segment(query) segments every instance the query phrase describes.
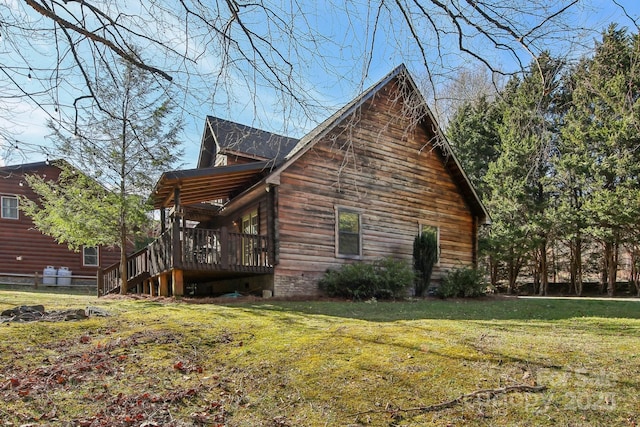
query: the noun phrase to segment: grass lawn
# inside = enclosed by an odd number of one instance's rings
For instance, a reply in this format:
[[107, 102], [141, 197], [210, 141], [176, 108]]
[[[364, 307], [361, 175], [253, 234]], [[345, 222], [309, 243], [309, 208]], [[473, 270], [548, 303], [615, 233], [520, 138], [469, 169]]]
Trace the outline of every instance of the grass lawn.
[[636, 426], [640, 421], [640, 301], [491, 298], [479, 301], [330, 302], [279, 301], [273, 300], [221, 301], [211, 304], [166, 300], [105, 298], [0, 290], [0, 311], [24, 304], [43, 304], [47, 311], [99, 305], [112, 315], [67, 322], [0, 323], [0, 418], [3, 426], [36, 425], [67, 426], [462, 426]]

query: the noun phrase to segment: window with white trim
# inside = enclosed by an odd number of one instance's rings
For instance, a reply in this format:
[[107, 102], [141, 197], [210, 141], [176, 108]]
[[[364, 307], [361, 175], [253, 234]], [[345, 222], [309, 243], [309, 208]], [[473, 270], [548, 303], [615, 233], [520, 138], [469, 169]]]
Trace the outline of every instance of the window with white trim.
[[1, 196], [1, 218], [6, 219], [19, 219], [18, 198], [17, 196]]
[[85, 246], [83, 249], [83, 266], [99, 266], [99, 251], [98, 247], [92, 247]]
[[362, 256], [361, 213], [351, 209], [338, 207], [336, 210], [336, 255], [339, 257], [349, 257], [358, 258]]

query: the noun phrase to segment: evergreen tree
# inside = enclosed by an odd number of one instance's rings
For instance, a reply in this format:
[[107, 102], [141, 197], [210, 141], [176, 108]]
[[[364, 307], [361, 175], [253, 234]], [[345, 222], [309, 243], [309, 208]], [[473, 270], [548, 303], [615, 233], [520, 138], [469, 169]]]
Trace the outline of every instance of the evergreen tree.
[[484, 182], [484, 178], [488, 171], [488, 165], [497, 159], [500, 142], [500, 137], [498, 133], [498, 125], [500, 121], [500, 111], [495, 102], [490, 102], [485, 94], [474, 100], [466, 102], [456, 111], [447, 129], [447, 137], [463, 168], [482, 198], [486, 195], [487, 189]]
[[[96, 82], [101, 101], [100, 106], [92, 105], [80, 111], [78, 122], [73, 123], [73, 132], [50, 122], [58, 151], [78, 169], [105, 187], [101, 190], [88, 179], [71, 179], [73, 172], [65, 172], [63, 179], [57, 185], [34, 175], [28, 182], [41, 196], [41, 208], [34, 206], [30, 213], [38, 229], [75, 249], [82, 245], [109, 245], [121, 248], [120, 276], [121, 280], [121, 293], [127, 293], [126, 249], [132, 244], [136, 234], [150, 221], [148, 196], [159, 175], [177, 160], [178, 134], [183, 124], [174, 117], [171, 97], [157, 83], [154, 76], [124, 61], [117, 67], [105, 65]], [[55, 194], [64, 195], [65, 205], [56, 200]]]
[[514, 78], [509, 81], [503, 93], [501, 109], [502, 115], [498, 129], [500, 140], [500, 154], [497, 160], [490, 164], [485, 180], [491, 192], [487, 203], [493, 219], [491, 234], [492, 246], [498, 250], [495, 256], [506, 264], [508, 276], [508, 291], [513, 292], [518, 274], [527, 261], [533, 260], [535, 278], [541, 294], [547, 293], [548, 279], [547, 252], [550, 230], [548, 210], [549, 195], [544, 186], [550, 168], [549, 155], [556, 144], [554, 110], [558, 79], [562, 64], [544, 53], [529, 69], [522, 79]]
[[602, 34], [602, 40], [596, 44], [594, 56], [583, 60], [574, 72], [575, 86], [573, 90], [572, 107], [567, 115], [562, 135], [565, 155], [572, 163], [565, 168], [572, 169], [576, 184], [581, 187], [579, 209], [585, 221], [585, 230], [603, 246], [601, 285], [606, 285], [608, 295], [614, 295], [617, 275], [620, 246], [631, 238], [638, 225], [640, 213], [640, 46], [637, 35], [630, 36], [626, 30], [612, 25]]

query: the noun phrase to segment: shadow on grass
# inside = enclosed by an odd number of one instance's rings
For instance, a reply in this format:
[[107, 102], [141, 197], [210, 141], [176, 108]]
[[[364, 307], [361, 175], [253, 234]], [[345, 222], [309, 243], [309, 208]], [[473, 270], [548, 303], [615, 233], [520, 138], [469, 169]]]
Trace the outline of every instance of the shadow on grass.
[[386, 322], [425, 319], [472, 320], [490, 321], [495, 320], [555, 320], [587, 317], [640, 319], [640, 301], [634, 300], [627, 301], [613, 300], [523, 298], [507, 297], [488, 297], [483, 299], [457, 300], [447, 300], [431, 299], [407, 301], [371, 302], [329, 301], [292, 301], [278, 300], [232, 301], [219, 303], [222, 305], [249, 309], [255, 313], [272, 311], [331, 316], [377, 322]]

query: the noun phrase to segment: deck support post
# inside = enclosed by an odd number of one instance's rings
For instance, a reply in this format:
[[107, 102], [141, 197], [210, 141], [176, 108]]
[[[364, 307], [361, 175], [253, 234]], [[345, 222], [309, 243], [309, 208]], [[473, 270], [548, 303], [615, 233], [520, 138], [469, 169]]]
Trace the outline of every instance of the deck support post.
[[227, 227], [222, 226], [220, 230], [220, 262], [222, 269], [227, 270], [229, 269], [229, 235]]
[[145, 279], [142, 283], [142, 293], [145, 294], [149, 294], [150, 292], [150, 283], [151, 279]]
[[169, 283], [168, 285], [169, 278], [169, 274], [167, 273], [163, 273], [158, 277], [159, 281], [159, 296], [166, 297], [170, 296], [169, 295]]
[[180, 195], [180, 190], [177, 186], [174, 190], [174, 215], [172, 225], [172, 235], [171, 239], [172, 245], [172, 267], [182, 267], [183, 258], [182, 257], [181, 226], [180, 218], [181, 214]]
[[152, 277], [150, 278], [149, 279], [149, 295], [153, 297], [154, 296], [156, 296], [156, 280]]
[[179, 269], [172, 269], [172, 292], [173, 296], [184, 296], [184, 289], [183, 270]]

